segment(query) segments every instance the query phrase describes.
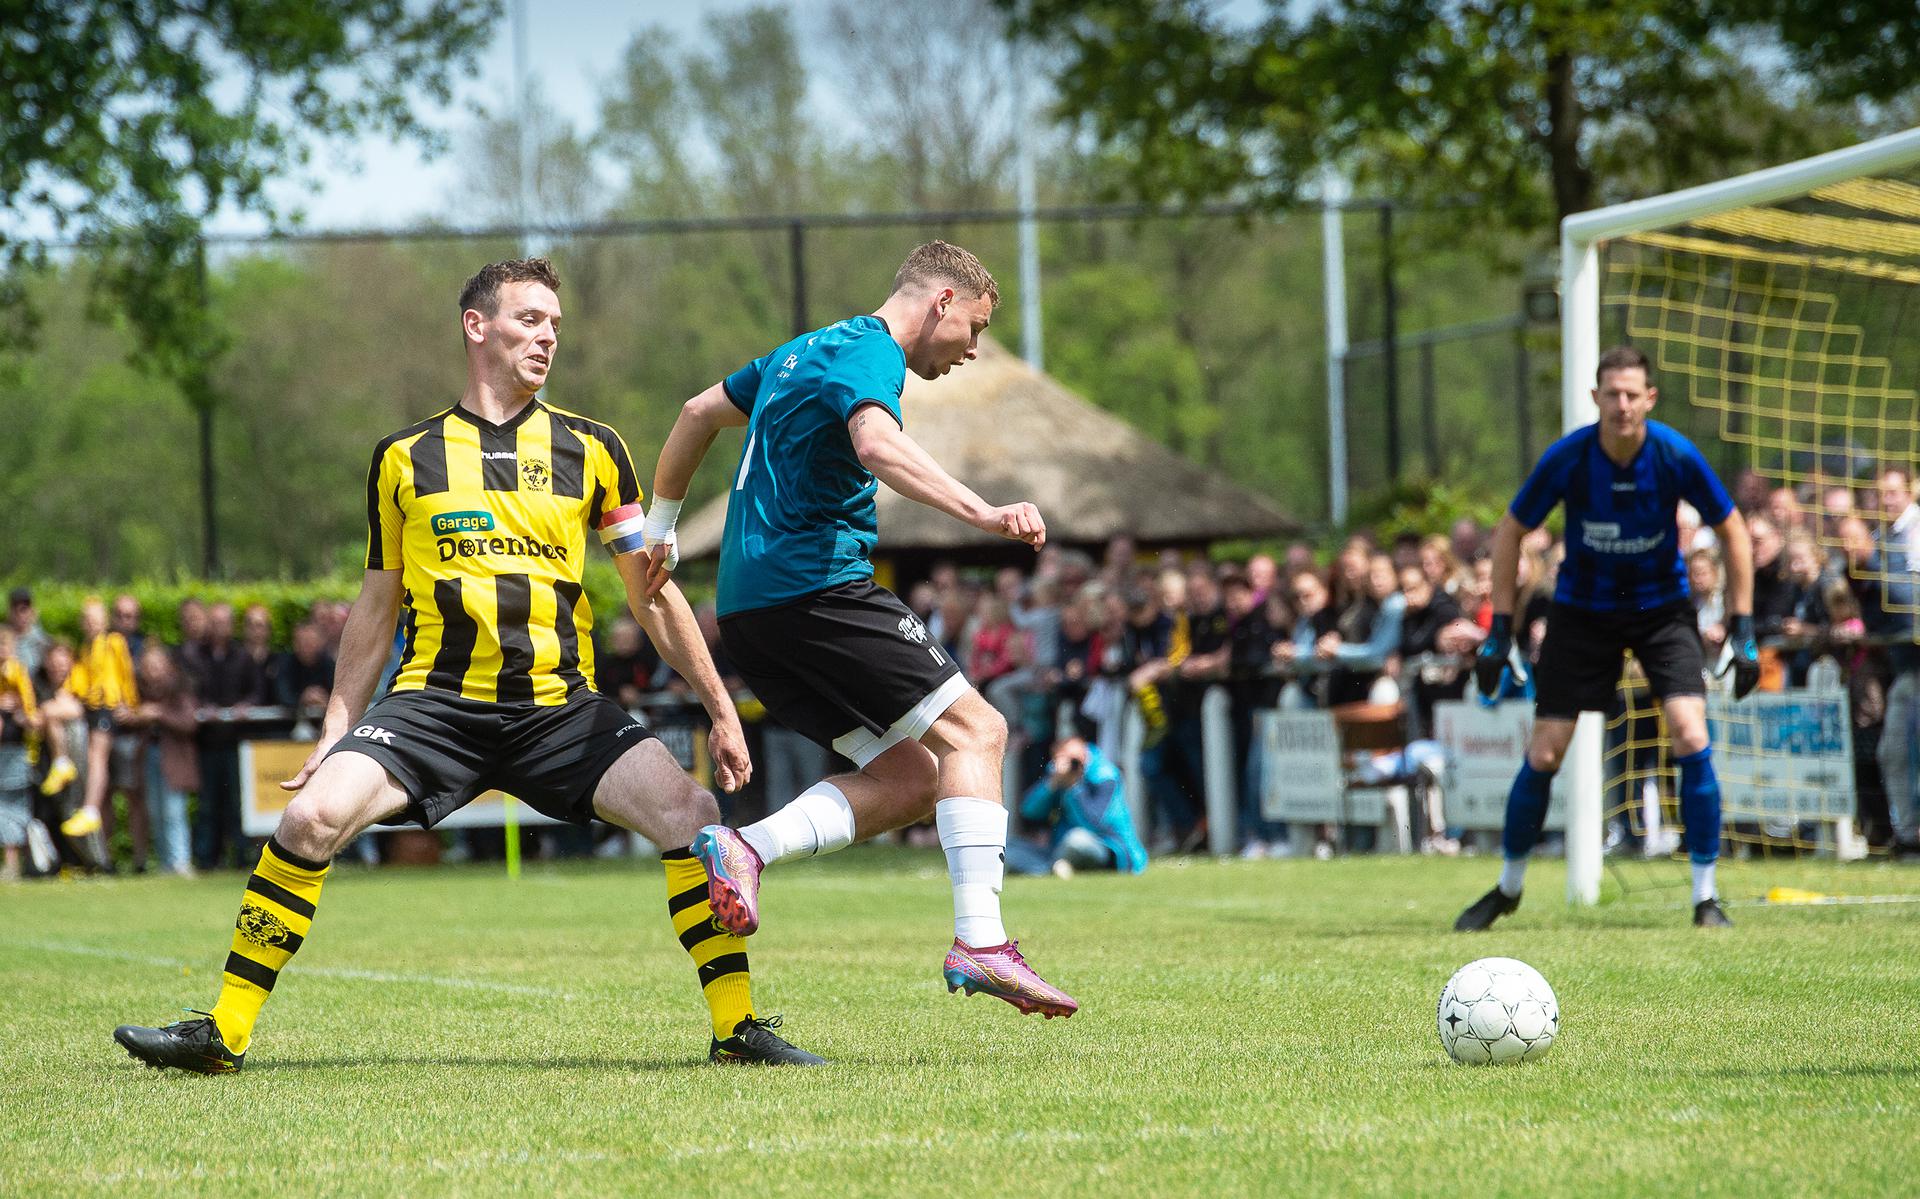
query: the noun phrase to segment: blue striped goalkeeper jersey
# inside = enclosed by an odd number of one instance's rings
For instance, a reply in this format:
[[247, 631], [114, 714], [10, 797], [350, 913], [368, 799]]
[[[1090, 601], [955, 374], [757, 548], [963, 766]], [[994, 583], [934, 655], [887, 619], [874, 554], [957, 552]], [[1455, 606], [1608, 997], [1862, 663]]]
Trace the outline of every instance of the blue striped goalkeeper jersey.
[[737, 370], [722, 382], [726, 395], [750, 420], [732, 487], [721, 549], [716, 604], [718, 616], [778, 605], [874, 575], [870, 556], [877, 541], [876, 479], [857, 458], [847, 424], [861, 405], [878, 404], [894, 422], [903, 424], [901, 401], [906, 369], [904, 355], [880, 316], [857, 316], [801, 336]]
[[1684, 547], [1680, 545], [1676, 510], [1681, 499], [1695, 506], [1705, 523], [1718, 526], [1734, 509], [1721, 482], [1695, 446], [1671, 427], [1649, 420], [1646, 439], [1633, 459], [1623, 467], [1614, 463], [1603, 451], [1598, 423], [1566, 435], [1547, 450], [1512, 502], [1509, 512], [1526, 529], [1538, 527], [1558, 504], [1565, 504], [1565, 560], [1561, 566], [1554, 597], [1557, 602], [1596, 612], [1645, 611], [1689, 598]]

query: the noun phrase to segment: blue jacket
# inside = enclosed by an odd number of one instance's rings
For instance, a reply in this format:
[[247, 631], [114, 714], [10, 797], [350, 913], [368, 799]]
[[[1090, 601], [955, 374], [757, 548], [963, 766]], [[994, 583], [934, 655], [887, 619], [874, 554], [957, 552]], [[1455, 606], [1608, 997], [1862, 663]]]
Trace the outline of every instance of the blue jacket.
[[1124, 781], [1118, 768], [1095, 746], [1090, 744], [1088, 764], [1080, 779], [1065, 790], [1054, 790], [1046, 777], [1032, 785], [1024, 797], [1019, 811], [1024, 819], [1035, 822], [1054, 821], [1052, 841], [1055, 847], [1070, 828], [1082, 828], [1093, 834], [1114, 856], [1117, 870], [1134, 875], [1145, 871], [1148, 853], [1136, 835], [1126, 799]]

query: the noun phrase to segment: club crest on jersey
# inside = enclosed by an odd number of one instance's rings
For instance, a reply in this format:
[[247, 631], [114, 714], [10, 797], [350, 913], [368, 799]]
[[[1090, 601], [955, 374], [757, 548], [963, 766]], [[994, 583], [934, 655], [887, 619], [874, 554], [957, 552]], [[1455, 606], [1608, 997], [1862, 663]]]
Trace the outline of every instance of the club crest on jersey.
[[529, 490], [542, 493], [548, 489], [551, 477], [548, 465], [544, 462], [530, 459], [521, 465], [522, 479]]
[[928, 632], [922, 622], [916, 617], [910, 615], [900, 619], [898, 623], [898, 630], [903, 637], [916, 644], [926, 644], [929, 638]]

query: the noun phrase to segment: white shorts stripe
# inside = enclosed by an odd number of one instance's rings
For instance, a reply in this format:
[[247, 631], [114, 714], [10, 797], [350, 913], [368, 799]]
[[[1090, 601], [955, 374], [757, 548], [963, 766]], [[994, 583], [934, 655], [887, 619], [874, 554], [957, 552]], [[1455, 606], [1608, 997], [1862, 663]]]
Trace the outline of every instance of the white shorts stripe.
[[880, 755], [903, 741], [921, 739], [942, 714], [972, 688], [963, 675], [956, 673], [917, 703], [882, 734], [877, 735], [865, 727], [858, 727], [834, 740], [833, 749], [862, 769]]

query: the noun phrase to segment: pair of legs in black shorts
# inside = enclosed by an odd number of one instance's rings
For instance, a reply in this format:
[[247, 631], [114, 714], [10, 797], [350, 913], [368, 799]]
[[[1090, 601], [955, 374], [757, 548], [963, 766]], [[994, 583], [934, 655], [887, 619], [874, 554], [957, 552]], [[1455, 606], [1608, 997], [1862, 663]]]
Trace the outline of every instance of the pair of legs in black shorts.
[[358, 752], [379, 762], [409, 796], [407, 809], [383, 823], [417, 823], [428, 829], [490, 788], [502, 790], [550, 818], [583, 826], [594, 818], [593, 796], [600, 779], [619, 757], [653, 734], [609, 698], [583, 688], [558, 705], [484, 702], [437, 690], [394, 692], [375, 702], [330, 753]]

